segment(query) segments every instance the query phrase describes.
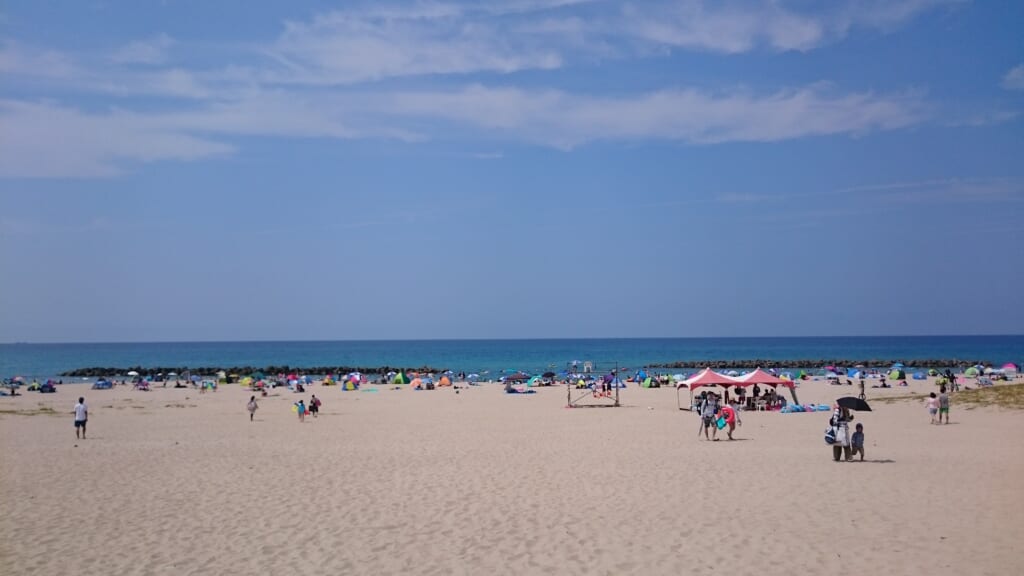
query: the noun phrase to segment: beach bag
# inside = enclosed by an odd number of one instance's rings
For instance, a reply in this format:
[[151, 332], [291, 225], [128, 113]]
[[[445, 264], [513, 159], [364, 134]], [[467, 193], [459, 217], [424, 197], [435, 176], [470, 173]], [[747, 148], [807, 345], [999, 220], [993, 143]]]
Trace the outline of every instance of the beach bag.
[[726, 421], [724, 417], [719, 417], [716, 422], [716, 425], [718, 429], [724, 429], [726, 425]]
[[825, 436], [824, 436], [826, 444], [830, 445], [834, 445], [836, 442], [836, 431], [835, 427], [831, 426], [827, 428], [826, 427]]
[[835, 444], [843, 446], [849, 446], [850, 444], [848, 429], [846, 426], [838, 426], [836, 434]]

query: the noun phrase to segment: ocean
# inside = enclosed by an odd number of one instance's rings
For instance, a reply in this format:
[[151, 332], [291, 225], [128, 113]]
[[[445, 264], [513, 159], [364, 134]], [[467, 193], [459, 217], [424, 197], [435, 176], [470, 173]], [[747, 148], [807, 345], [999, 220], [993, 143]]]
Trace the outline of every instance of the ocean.
[[1007, 362], [1021, 363], [1024, 358], [1024, 335], [1003, 336], [923, 336], [726, 338], [578, 339], [347, 341], [116, 343], [35, 344], [0, 344], [0, 377], [24, 376], [27, 380], [58, 377], [61, 372], [88, 367], [133, 367], [292, 366], [427, 367], [499, 375], [503, 371], [524, 371], [528, 373], [565, 370], [574, 361], [592, 363], [595, 371], [605, 371], [617, 367], [632, 370], [653, 364], [707, 360], [803, 360], [828, 359], [877, 360], [887, 362], [914, 359], [953, 359], [986, 361], [997, 366]]

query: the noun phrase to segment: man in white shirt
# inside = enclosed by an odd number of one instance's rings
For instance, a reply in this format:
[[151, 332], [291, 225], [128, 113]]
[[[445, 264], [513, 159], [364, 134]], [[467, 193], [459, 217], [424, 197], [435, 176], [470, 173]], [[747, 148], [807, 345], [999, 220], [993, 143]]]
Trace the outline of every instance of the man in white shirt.
[[74, 409], [75, 417], [75, 424], [76, 438], [86, 439], [86, 425], [88, 417], [88, 410], [83, 397], [80, 397]]

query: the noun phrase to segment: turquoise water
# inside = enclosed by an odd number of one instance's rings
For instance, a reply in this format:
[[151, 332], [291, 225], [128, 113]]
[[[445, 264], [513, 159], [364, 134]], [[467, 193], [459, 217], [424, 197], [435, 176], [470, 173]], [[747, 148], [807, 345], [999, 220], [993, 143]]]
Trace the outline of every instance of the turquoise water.
[[295, 367], [317, 366], [408, 367], [428, 366], [458, 371], [499, 373], [503, 370], [521, 370], [531, 373], [565, 369], [573, 360], [593, 362], [598, 371], [618, 366], [633, 369], [649, 364], [701, 360], [781, 360], [845, 358], [863, 360], [876, 359], [883, 363], [914, 358], [980, 360], [996, 364], [1024, 361], [1024, 335], [998, 336], [731, 338], [472, 340], [267, 342], [127, 343], [63, 344], [0, 344], [0, 377], [48, 378], [71, 369], [98, 366], [122, 367], [173, 366], [177, 367], [289, 365]]

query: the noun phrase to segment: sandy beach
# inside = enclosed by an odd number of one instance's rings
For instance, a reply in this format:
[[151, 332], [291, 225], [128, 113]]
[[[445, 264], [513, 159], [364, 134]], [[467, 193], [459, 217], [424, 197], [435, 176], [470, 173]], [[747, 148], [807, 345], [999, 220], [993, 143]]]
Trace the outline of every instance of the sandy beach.
[[[252, 393], [233, 384], [203, 395], [192, 389], [94, 391], [83, 385], [63, 385], [56, 394], [29, 393], [0, 400], [0, 493], [2, 500], [0, 563], [10, 575], [104, 574], [175, 575], [222, 574], [707, 574], [946, 574], [1007, 575], [1021, 573], [1024, 509], [1019, 484], [1024, 475], [1021, 412], [996, 408], [965, 409], [954, 399], [950, 426], [932, 426], [922, 401], [878, 402], [878, 398], [933, 391], [932, 381], [912, 381], [909, 388], [867, 391], [875, 411], [856, 415], [866, 428], [867, 463], [834, 463], [822, 437], [829, 415], [745, 412], [735, 442], [697, 440], [698, 416], [679, 410], [674, 388], [621, 390], [621, 409], [567, 409], [565, 387], [544, 388], [531, 395], [505, 395], [498, 384], [420, 392], [407, 389], [351, 392], [317, 385], [302, 395], [276, 389], [263, 399], [252, 423], [244, 406]], [[801, 402], [829, 402], [856, 389], [809, 380], [798, 389]], [[75, 440], [71, 411], [79, 394], [90, 406], [88, 440]], [[300, 424], [290, 406], [314, 393], [324, 401], [319, 417]]]

